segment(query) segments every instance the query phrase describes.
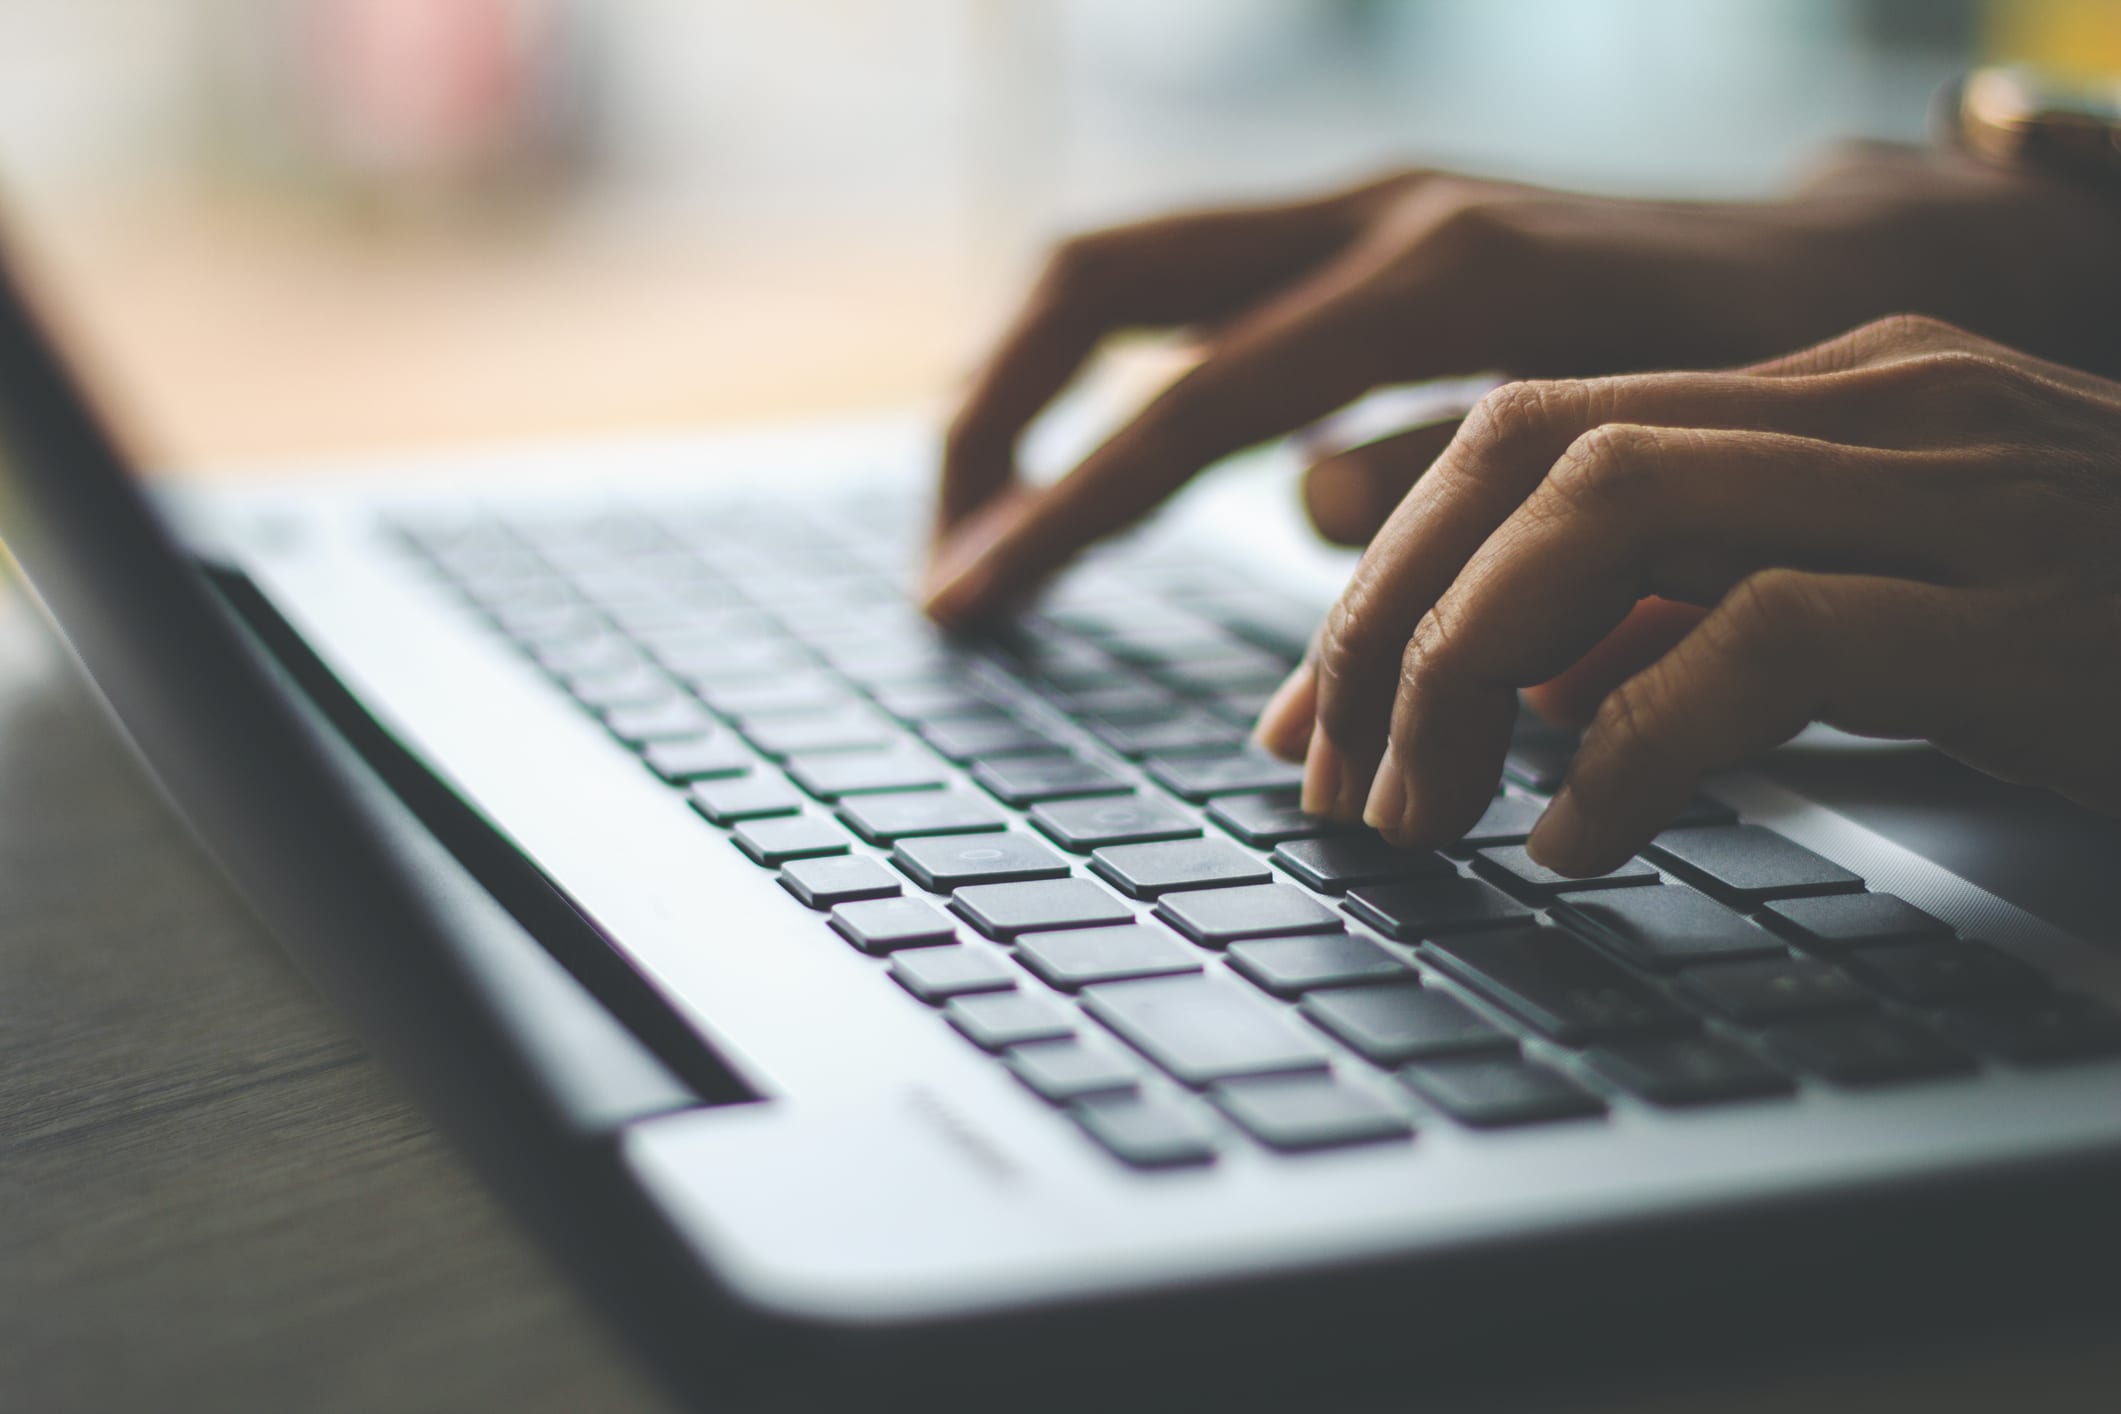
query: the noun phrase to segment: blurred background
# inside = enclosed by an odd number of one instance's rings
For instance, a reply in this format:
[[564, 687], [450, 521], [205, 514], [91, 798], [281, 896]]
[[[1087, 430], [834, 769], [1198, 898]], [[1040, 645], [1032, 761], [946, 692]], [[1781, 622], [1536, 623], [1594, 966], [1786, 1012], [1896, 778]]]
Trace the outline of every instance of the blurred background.
[[1410, 160], [1593, 188], [1654, 193], [1752, 194], [1771, 190], [1821, 144], [1846, 134], [1919, 140], [1935, 88], [1970, 62], [2018, 58], [2076, 70], [2121, 69], [2121, 6], [2110, 0], [6, 0], [0, 7], [0, 191], [104, 376], [162, 461], [206, 466], [414, 444], [622, 431], [918, 402], [941, 406], [1050, 238], [1176, 203], [1288, 193]]

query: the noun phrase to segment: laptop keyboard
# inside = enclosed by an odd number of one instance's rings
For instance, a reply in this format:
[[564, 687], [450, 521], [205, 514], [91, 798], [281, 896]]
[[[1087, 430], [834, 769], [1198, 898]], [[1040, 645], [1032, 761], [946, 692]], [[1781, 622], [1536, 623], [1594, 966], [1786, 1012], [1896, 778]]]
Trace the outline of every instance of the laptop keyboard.
[[1570, 738], [1531, 724], [1519, 729], [1501, 791], [1476, 827], [1448, 851], [1413, 854], [1296, 808], [1299, 771], [1248, 746], [1248, 725], [1309, 640], [1313, 617], [1230, 568], [1117, 547], [1094, 555], [1009, 632], [976, 642], [942, 639], [906, 598], [893, 552], [917, 540], [910, 504], [876, 497], [815, 517], [760, 504], [555, 518], [404, 521], [398, 542], [740, 851], [816, 915], [819, 932], [874, 958], [877, 971], [1129, 1166], [1209, 1164], [1238, 1137], [1285, 1154], [1403, 1141], [1438, 1121], [1483, 1130], [1597, 1121], [1616, 1107], [1769, 1103], [1811, 1085], [1864, 1089], [2121, 1054], [2121, 1019], [1786, 838], [1702, 798], [1640, 858], [1596, 880], [1563, 879], [1529, 860], [1522, 843], [1569, 762]]

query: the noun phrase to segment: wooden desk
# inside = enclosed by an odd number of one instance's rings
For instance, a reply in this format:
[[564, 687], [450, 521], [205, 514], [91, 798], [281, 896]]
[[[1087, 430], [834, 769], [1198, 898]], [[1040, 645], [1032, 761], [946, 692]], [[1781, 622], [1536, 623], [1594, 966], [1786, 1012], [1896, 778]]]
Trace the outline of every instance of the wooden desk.
[[[634, 1373], [575, 1298], [292, 972], [132, 762], [53, 641], [12, 588], [0, 595], [0, 1344], [0, 1409], [51, 1414], [142, 1409], [233, 1414], [350, 1411], [657, 1411], [669, 1406]], [[2090, 1326], [1723, 1382], [1728, 1386], [1577, 1390], [1479, 1404], [1497, 1414], [1834, 1414], [1988, 1414], [2121, 1408], [2121, 1332]]]

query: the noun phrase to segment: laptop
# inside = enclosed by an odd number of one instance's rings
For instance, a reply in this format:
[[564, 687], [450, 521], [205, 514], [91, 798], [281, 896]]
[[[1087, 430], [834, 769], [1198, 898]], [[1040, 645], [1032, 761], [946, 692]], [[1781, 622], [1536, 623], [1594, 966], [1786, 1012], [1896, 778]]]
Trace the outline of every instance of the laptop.
[[1714, 782], [1646, 854], [1609, 877], [1571, 882], [1530, 863], [1521, 844], [1572, 743], [1527, 723], [1487, 816], [1451, 849], [1405, 854], [1296, 809], [1297, 771], [1247, 746], [1248, 721], [1303, 648], [1345, 565], [1303, 545], [1272, 496], [1276, 465], [1220, 476], [1171, 515], [1090, 554], [1015, 624], [977, 641], [937, 636], [906, 593], [920, 557], [931, 441], [917, 424], [854, 424], [385, 463], [286, 480], [143, 486], [12, 275], [0, 269], [0, 532], [138, 752], [291, 954], [671, 1388], [696, 1399], [988, 1406], [1320, 1407], [1346, 1390], [1425, 1391], [1545, 1369], [1999, 1315], [2098, 1296], [2113, 1268], [2121, 1136], [2121, 829], [1916, 749], [1817, 735]]

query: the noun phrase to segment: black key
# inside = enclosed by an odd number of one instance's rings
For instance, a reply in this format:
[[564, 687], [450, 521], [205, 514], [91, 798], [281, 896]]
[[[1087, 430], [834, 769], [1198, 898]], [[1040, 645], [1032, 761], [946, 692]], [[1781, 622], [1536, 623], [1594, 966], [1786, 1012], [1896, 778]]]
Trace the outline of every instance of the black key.
[[1260, 1142], [1278, 1151], [1297, 1152], [1408, 1138], [1414, 1131], [1408, 1120], [1382, 1098], [1329, 1075], [1301, 1075], [1231, 1081], [1214, 1086], [1210, 1093], [1218, 1107]]
[[1048, 984], [1069, 992], [1094, 983], [1201, 972], [1203, 964], [1192, 950], [1158, 926], [1133, 923], [1046, 933], [1027, 933], [1015, 939], [1017, 960]]
[[996, 705], [986, 694], [963, 682], [883, 683], [872, 690], [872, 699], [892, 716], [911, 724], [932, 724], [985, 718], [996, 710]]
[[1178, 699], [1166, 689], [1109, 672], [1094, 675], [1102, 680], [1094, 684], [1078, 678], [1084, 684], [1068, 691], [1047, 694], [1057, 707], [1075, 717], [1094, 716], [1109, 722], [1128, 719], [1149, 720], [1174, 710]]
[[1398, 1071], [1399, 1079], [1456, 1120], [1477, 1128], [1504, 1127], [1600, 1115], [1606, 1109], [1602, 1100], [1553, 1068], [1514, 1056], [1477, 1056], [1439, 1059], [1415, 1063]]
[[1013, 832], [990, 834], [918, 837], [902, 840], [893, 850], [893, 862], [923, 887], [935, 892], [949, 892], [967, 885], [1063, 878], [1069, 871], [1068, 862], [1032, 836]]
[[893, 978], [920, 1000], [935, 1004], [957, 996], [1013, 990], [1017, 979], [1005, 961], [984, 950], [963, 946], [918, 947], [896, 952], [888, 969]]
[[1108, 846], [1194, 838], [1201, 834], [1201, 828], [1172, 805], [1148, 796], [1096, 797], [1042, 803], [1029, 810], [1031, 821], [1062, 847], [1080, 853]]
[[900, 880], [877, 861], [868, 857], [843, 855], [794, 859], [783, 868], [779, 877], [783, 887], [808, 906], [819, 909], [828, 909], [841, 903], [892, 896], [901, 892]]
[[1453, 847], [1465, 851], [1491, 846], [1523, 843], [1544, 809], [1544, 803], [1515, 796], [1496, 796], [1475, 824]]
[[1207, 695], [1202, 699], [1202, 707], [1248, 731], [1264, 712], [1273, 695], [1272, 689], [1239, 689], [1218, 691]]
[[1134, 922], [1132, 910], [1100, 886], [1086, 879], [1070, 878], [1041, 881], [973, 885], [956, 891], [950, 907], [989, 936], [1006, 939], [1028, 932], [1113, 925]]
[[1737, 812], [1722, 803], [1698, 794], [1667, 824], [1667, 829], [1686, 826], [1731, 824], [1737, 822]]
[[693, 786], [689, 794], [692, 807], [716, 825], [729, 826], [743, 821], [794, 814], [801, 809], [802, 797], [776, 776], [753, 775], [744, 778], [704, 782]]
[[2047, 989], [2044, 979], [2037, 969], [1982, 943], [1950, 940], [1865, 949], [1850, 956], [1848, 966], [1889, 996], [1911, 1003], [1929, 1005], [2007, 996], [2037, 995]]
[[2023, 1065], [2042, 1065], [2121, 1054], [2121, 1019], [2090, 1000], [2079, 996], [2053, 996], [2034, 999], [2001, 999], [1947, 1010], [1942, 1022], [1950, 1035], [1969, 1047]]
[[659, 642], [656, 648], [658, 661], [671, 673], [699, 686], [711, 686], [735, 681], [764, 679], [812, 669], [816, 665], [791, 643], [771, 640], [727, 641], [704, 635]]
[[1819, 1018], [1778, 1027], [1766, 1034], [1767, 1045], [1776, 1058], [1796, 1068], [1820, 1075], [1837, 1084], [1856, 1087], [1966, 1073], [1975, 1067], [1971, 1059], [1958, 1049], [1905, 1021], [1878, 1015]]
[[1659, 876], [1654, 866], [1636, 857], [1611, 872], [1586, 878], [1571, 878], [1532, 861], [1523, 845], [1484, 847], [1474, 855], [1474, 866], [1478, 871], [1519, 895], [1547, 899], [1563, 892], [1635, 887], [1659, 883]]
[[1577, 938], [1557, 928], [1531, 925], [1447, 937], [1425, 945], [1438, 966], [1555, 1040], [1573, 1045], [1634, 1035], [1685, 1031], [1696, 1025], [1690, 1016], [1660, 993]]
[[1338, 916], [1295, 887], [1274, 883], [1173, 893], [1159, 900], [1155, 913], [1196, 941], [1215, 948], [1248, 938], [1339, 932], [1343, 926]]
[[662, 779], [674, 785], [739, 776], [749, 772], [755, 764], [754, 757], [727, 733], [675, 741], [653, 743], [642, 751], [642, 760]]
[[1572, 735], [1535, 728], [1518, 732], [1506, 756], [1504, 771], [1511, 780], [1543, 794], [1551, 794], [1563, 783], [1578, 744]]
[[698, 682], [693, 687], [711, 709], [742, 724], [780, 717], [834, 715], [859, 705], [851, 692], [835, 680], [821, 673], [807, 675], [793, 674], [771, 678], [714, 683]]
[[[1040, 1042], [1010, 1048], [1004, 1059], [1009, 1069], [1040, 1097], [1055, 1103], [1067, 1103], [1099, 1095], [1131, 1094], [1138, 1087], [1138, 1067], [1107, 1044], [1095, 1044], [1073, 1039], [1064, 1041]], [[918, 952], [904, 956], [920, 957]]]
[[625, 707], [647, 706], [670, 698], [678, 691], [666, 676], [644, 664], [631, 668], [599, 673], [566, 676], [562, 680], [563, 685], [578, 703], [602, 714]]
[[1085, 726], [1112, 750], [1128, 757], [1224, 752], [1244, 741], [1247, 734], [1240, 728], [1197, 709], [1183, 709], [1148, 721], [1132, 722], [1092, 719]]
[[1209, 661], [1228, 654], [1236, 645], [1227, 635], [1198, 626], [1174, 625], [1134, 628], [1104, 637], [1100, 644], [1122, 661], [1150, 667], [1157, 667], [1187, 661]]
[[736, 826], [733, 837], [738, 846], [759, 864], [776, 868], [792, 860], [844, 854], [851, 848], [846, 834], [834, 823], [821, 817], [805, 815], [748, 820]]
[[1374, 833], [1365, 832], [1292, 840], [1275, 847], [1272, 860], [1314, 890], [1342, 893], [1352, 886], [1404, 879], [1456, 877], [1455, 866], [1434, 852], [1398, 849]]
[[652, 744], [703, 737], [720, 730], [719, 723], [708, 710], [689, 697], [673, 696], [652, 704], [620, 707], [605, 715], [605, 727], [623, 742], [638, 749]]
[[1411, 969], [1372, 940], [1343, 932], [1262, 939], [1230, 945], [1227, 953], [1233, 968], [1249, 980], [1276, 995], [1291, 996], [1316, 988], [1413, 978]]
[[1280, 761], [1261, 752], [1249, 750], [1226, 755], [1173, 758], [1153, 757], [1144, 763], [1151, 775], [1167, 788], [1189, 801], [1202, 802], [1222, 795], [1266, 791], [1301, 786], [1302, 766]]
[[1201, 696], [1230, 693], [1271, 693], [1288, 674], [1290, 665], [1276, 657], [1262, 653], [1257, 656], [1229, 655], [1173, 663], [1152, 670], [1162, 680], [1191, 695]]
[[1516, 1042], [1510, 1035], [1443, 990], [1409, 985], [1334, 988], [1310, 993], [1300, 1007], [1311, 1020], [1372, 1061], [1387, 1065], [1448, 1055], [1516, 1050]]
[[1208, 1164], [1216, 1157], [1211, 1135], [1198, 1119], [1165, 1103], [1129, 1094], [1089, 1098], [1071, 1106], [1070, 1112], [1086, 1133], [1115, 1157], [1132, 1167], [1154, 1169]]
[[1444, 933], [1513, 924], [1531, 918], [1531, 910], [1485, 882], [1464, 876], [1356, 887], [1348, 894], [1348, 910], [1353, 916], [1394, 938], [1411, 942]]
[[644, 665], [644, 657], [631, 641], [616, 633], [599, 632], [588, 635], [575, 635], [537, 645], [530, 650], [530, 655], [546, 672], [563, 679], [637, 669]]
[[876, 751], [892, 744], [896, 736], [890, 727], [865, 711], [847, 711], [818, 715], [787, 717], [777, 716], [750, 721], [742, 729], [745, 736], [758, 751], [779, 761], [798, 754]]
[[921, 735], [936, 750], [954, 762], [965, 763], [984, 759], [1024, 755], [1056, 754], [1062, 750], [1061, 744], [1049, 736], [1012, 719], [999, 717], [932, 722], [921, 729]]
[[1152, 898], [1177, 890], [1266, 883], [1272, 875], [1263, 863], [1226, 841], [1214, 839], [1184, 840], [1112, 846], [1097, 850], [1091, 857], [1092, 870], [1133, 898]]
[[1187, 976], [1101, 984], [1085, 989], [1084, 1003], [1089, 1012], [1180, 1082], [1196, 1086], [1239, 1077], [1326, 1069], [1327, 1053], [1320, 1042], [1300, 1028], [1285, 1011], [1254, 993], [1217, 979]]
[[1000, 1051], [1019, 1044], [1065, 1039], [1075, 1034], [1072, 1014], [1045, 998], [1014, 992], [958, 996], [943, 1006], [944, 1018], [975, 1044], [989, 1051]]
[[1858, 876], [1765, 827], [1754, 824], [1673, 828], [1656, 837], [1651, 852], [1687, 881], [1728, 902], [1751, 905], [1786, 897], [1859, 891], [1864, 885]]
[[1652, 970], [1666, 971], [1700, 962], [1756, 957], [1785, 958], [1786, 948], [1778, 938], [1716, 901], [1684, 885], [1613, 890], [1567, 898], [1563, 919], [1630, 963]]
[[936, 835], [981, 833], [1002, 830], [1008, 822], [983, 799], [969, 794], [947, 791], [915, 792], [854, 796], [839, 807], [837, 815], [871, 844], [890, 845], [907, 838]]
[[585, 606], [571, 603], [532, 603], [496, 606], [491, 613], [499, 630], [522, 645], [554, 644], [602, 634], [606, 630], [603, 620]]
[[874, 954], [890, 953], [899, 949], [951, 943], [958, 937], [953, 922], [932, 905], [920, 899], [897, 897], [843, 904], [832, 909], [829, 920], [834, 929], [864, 951]]
[[850, 795], [940, 789], [946, 782], [947, 771], [933, 759], [910, 752], [808, 756], [791, 758], [786, 767], [791, 778], [810, 795], [829, 803]]
[[1256, 794], [1227, 795], [1217, 798], [1208, 806], [1208, 817], [1246, 844], [1267, 849], [1285, 841], [1341, 833], [1353, 833], [1358, 827], [1303, 813], [1298, 806], [1298, 792], [1292, 789]]
[[1818, 959], [1781, 957], [1764, 960], [1722, 963], [1688, 969], [1679, 979], [1680, 990], [1722, 1015], [1744, 1024], [1763, 1025], [1813, 1014], [1870, 1010], [1875, 1004], [1870, 994], [1846, 973]]
[[1767, 926], [1816, 951], [1836, 953], [1859, 947], [1949, 936], [1950, 928], [1942, 921], [1891, 894], [1865, 892], [1781, 900], [1767, 904], [1763, 914]]
[[1134, 787], [1096, 763], [1072, 756], [1046, 755], [982, 761], [973, 766], [973, 775], [979, 783], [1007, 804], [1020, 808], [1044, 801], [1087, 796], [1130, 793]]
[[1781, 1071], [1734, 1043], [1713, 1037], [1693, 1036], [1619, 1042], [1592, 1050], [1586, 1057], [1594, 1067], [1621, 1086], [1657, 1105], [1677, 1107], [1792, 1093], [1794, 1085]]

